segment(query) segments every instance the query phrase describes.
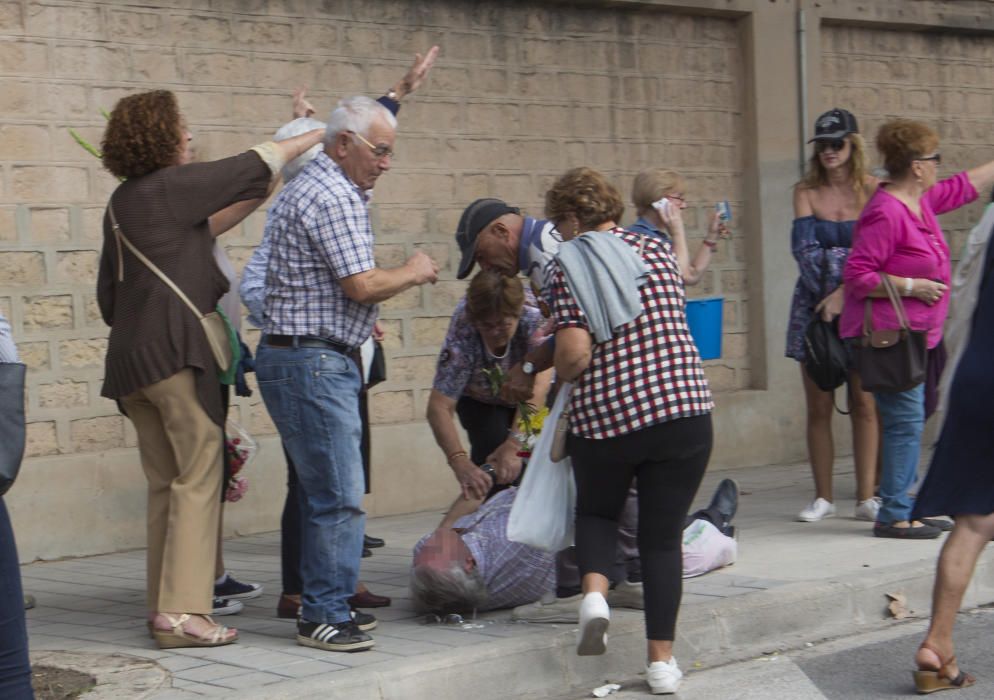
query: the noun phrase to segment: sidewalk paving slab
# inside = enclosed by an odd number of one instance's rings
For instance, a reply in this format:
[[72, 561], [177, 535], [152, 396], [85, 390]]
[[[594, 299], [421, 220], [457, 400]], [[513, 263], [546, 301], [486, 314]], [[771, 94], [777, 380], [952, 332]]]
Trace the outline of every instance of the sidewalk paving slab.
[[[239, 579], [265, 584], [265, 594], [246, 603], [243, 613], [220, 620], [240, 629], [239, 643], [221, 648], [158, 650], [146, 631], [144, 617], [144, 551], [134, 551], [22, 566], [24, 589], [38, 597], [38, 606], [27, 613], [32, 657], [47, 663], [84, 664], [100, 681], [88, 698], [152, 698], [162, 700], [219, 697], [280, 699], [348, 697], [352, 700], [395, 698], [414, 699], [544, 697], [578, 686], [593, 688], [610, 680], [632, 678], [644, 665], [644, 627], [640, 611], [613, 610], [609, 652], [602, 657], [575, 656], [575, 626], [512, 622], [508, 610], [482, 614], [460, 625], [430, 624], [412, 609], [406, 581], [412, 546], [442, 518], [439, 511], [369, 519], [367, 529], [388, 542], [362, 563], [361, 577], [375, 592], [393, 597], [393, 606], [372, 611], [379, 619], [374, 650], [349, 655], [296, 646], [294, 621], [275, 617], [280, 582], [278, 532], [229, 539], [223, 547], [227, 566]], [[811, 497], [811, 477], [807, 465], [760, 466], [707, 474], [696, 505], [704, 506], [718, 480], [730, 475], [743, 490], [737, 517], [739, 556], [736, 565], [685, 582], [676, 652], [685, 670], [716, 665], [863, 629], [886, 620], [886, 592], [903, 592], [914, 615], [926, 615], [936, 559], [942, 540], [915, 542], [872, 538], [871, 525], [851, 518], [855, 504], [851, 462], [841, 462], [836, 474], [838, 516], [816, 523], [796, 523], [795, 516]], [[983, 556], [965, 603], [975, 605], [994, 601], [994, 556]], [[139, 670], [133, 677], [121, 672], [128, 660]]]

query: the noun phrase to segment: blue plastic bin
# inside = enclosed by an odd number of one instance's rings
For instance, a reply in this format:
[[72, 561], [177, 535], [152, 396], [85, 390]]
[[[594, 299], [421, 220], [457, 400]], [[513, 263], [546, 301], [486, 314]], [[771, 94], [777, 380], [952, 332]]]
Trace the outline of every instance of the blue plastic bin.
[[687, 300], [686, 305], [686, 312], [689, 329], [697, 347], [702, 360], [716, 359], [721, 357], [723, 311], [723, 296], [710, 298]]

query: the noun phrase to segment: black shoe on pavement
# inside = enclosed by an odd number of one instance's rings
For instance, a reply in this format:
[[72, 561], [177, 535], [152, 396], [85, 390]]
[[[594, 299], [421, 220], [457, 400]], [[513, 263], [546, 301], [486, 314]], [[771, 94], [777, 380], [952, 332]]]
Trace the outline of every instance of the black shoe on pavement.
[[943, 532], [939, 528], [925, 525], [904, 528], [876, 523], [873, 529], [873, 533], [875, 537], [902, 539], [934, 539], [940, 536]]
[[707, 510], [711, 511], [716, 510], [721, 516], [723, 521], [718, 528], [723, 531], [729, 526], [737, 511], [739, 492], [739, 488], [737, 482], [729, 477], [721, 481], [717, 487]]
[[370, 549], [379, 548], [385, 546], [385, 540], [381, 538], [371, 536], [367, 535], [364, 535], [364, 548]]
[[362, 552], [362, 558], [367, 558], [372, 556], [372, 552], [369, 548], [365, 547], [363, 547]]
[[366, 632], [375, 629], [378, 623], [376, 618], [373, 615], [353, 608], [350, 612], [352, 621], [360, 631]]
[[301, 619], [297, 623], [297, 633], [296, 638], [299, 645], [330, 651], [353, 652], [365, 650], [374, 646], [374, 640], [367, 634], [359, 629], [351, 620], [339, 623], [316, 623]]
[[937, 528], [943, 532], [952, 531], [954, 523], [951, 521], [944, 518], [920, 518], [919, 521], [928, 526]]
[[243, 610], [244, 605], [241, 601], [228, 599], [224, 598], [214, 597], [212, 604], [212, 615], [219, 616], [231, 615], [239, 613]]
[[243, 583], [233, 578], [230, 574], [226, 573], [223, 581], [219, 584], [215, 583], [214, 588], [214, 596], [218, 598], [225, 598], [235, 600], [247, 600], [255, 598], [262, 594], [263, 590], [262, 585], [258, 584]]

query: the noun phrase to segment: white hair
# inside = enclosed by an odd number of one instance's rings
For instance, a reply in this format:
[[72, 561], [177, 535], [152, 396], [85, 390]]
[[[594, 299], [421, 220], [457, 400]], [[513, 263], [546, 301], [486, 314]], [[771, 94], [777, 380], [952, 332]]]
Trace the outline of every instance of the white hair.
[[378, 102], [360, 94], [342, 99], [330, 115], [325, 133], [324, 141], [325, 145], [331, 144], [340, 132], [351, 131], [366, 136], [374, 121], [378, 118], [384, 119], [391, 128], [396, 129], [397, 122], [395, 117], [388, 109]]
[[458, 562], [453, 561], [447, 568], [441, 569], [423, 565], [412, 567], [409, 583], [413, 605], [418, 612], [450, 613], [463, 613], [484, 608], [487, 598], [486, 586], [477, 568], [468, 573]]
[[[326, 123], [309, 117], [299, 117], [279, 128], [273, 137], [273, 141], [282, 141], [318, 129], [326, 129]], [[316, 144], [304, 153], [284, 165], [282, 172], [284, 182], [288, 183], [315, 157], [322, 148], [322, 144]]]

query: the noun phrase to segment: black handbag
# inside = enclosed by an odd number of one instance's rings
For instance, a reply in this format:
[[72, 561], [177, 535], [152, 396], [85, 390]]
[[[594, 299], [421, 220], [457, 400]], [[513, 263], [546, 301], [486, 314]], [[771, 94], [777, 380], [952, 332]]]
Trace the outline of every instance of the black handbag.
[[385, 355], [381, 341], [374, 341], [374, 352], [370, 364], [367, 387], [372, 387], [386, 380], [387, 376], [386, 370]]
[[889, 299], [894, 308], [900, 325], [898, 330], [874, 330], [872, 326], [872, 300], [867, 298], [864, 309], [863, 335], [856, 351], [857, 368], [864, 391], [895, 393], [906, 391], [925, 381], [927, 365], [927, 332], [911, 330], [903, 304], [887, 274], [881, 273], [881, 279]]
[[804, 336], [805, 354], [804, 366], [807, 374], [822, 391], [833, 391], [846, 381], [848, 373], [848, 356], [843, 342], [839, 335], [836, 321], [826, 322], [816, 313], [809, 323]]
[[24, 384], [26, 366], [20, 363], [0, 363], [0, 496], [6, 493], [15, 481], [21, 465], [25, 444]]

